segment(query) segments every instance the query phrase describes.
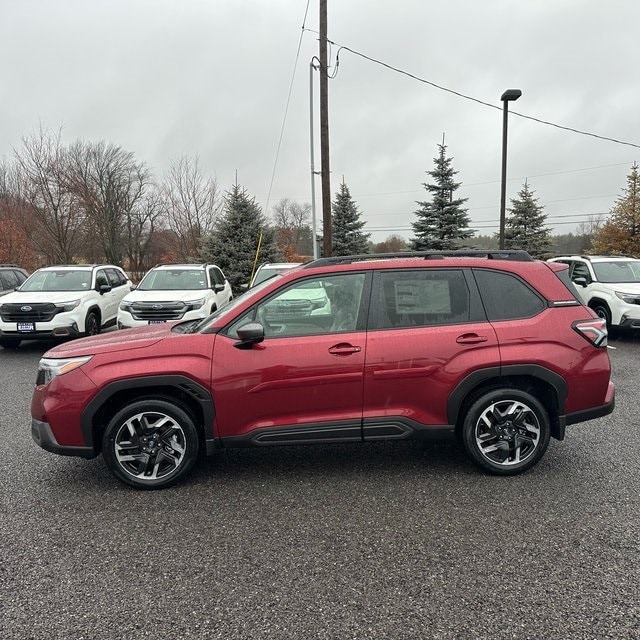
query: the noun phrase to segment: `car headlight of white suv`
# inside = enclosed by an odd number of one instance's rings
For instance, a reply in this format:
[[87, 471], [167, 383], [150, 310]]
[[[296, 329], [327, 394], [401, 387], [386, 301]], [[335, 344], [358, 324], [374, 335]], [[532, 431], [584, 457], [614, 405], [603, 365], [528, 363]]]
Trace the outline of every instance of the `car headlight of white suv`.
[[627, 293], [615, 291], [615, 295], [621, 300], [628, 304], [639, 304], [640, 299], [640, 295], [636, 294]]
[[63, 312], [67, 312], [71, 311], [75, 309], [80, 305], [81, 301], [80, 298], [76, 300], [70, 301], [68, 302], [54, 303], [54, 306], [59, 309]]
[[205, 298], [201, 298], [201, 299], [190, 301], [187, 302], [187, 311], [196, 310], [201, 308], [204, 304], [206, 299]]

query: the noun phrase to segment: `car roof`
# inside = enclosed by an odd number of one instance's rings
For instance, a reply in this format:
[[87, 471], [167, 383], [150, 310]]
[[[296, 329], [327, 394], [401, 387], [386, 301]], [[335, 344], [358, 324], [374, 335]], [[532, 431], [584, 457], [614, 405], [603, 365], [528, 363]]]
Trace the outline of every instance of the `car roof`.
[[557, 256], [550, 259], [551, 261], [560, 260], [585, 260], [589, 262], [620, 261], [639, 260], [635, 256], [619, 255], [567, 255], [565, 256]]
[[217, 266], [212, 264], [194, 263], [169, 263], [165, 264], [158, 264], [151, 269], [166, 270], [178, 268], [193, 269], [204, 269], [213, 266]]
[[99, 268], [113, 268], [122, 269], [116, 265], [108, 264], [82, 264], [72, 265], [66, 264], [68, 265], [52, 265], [40, 268], [38, 271], [47, 270], [91, 270]]

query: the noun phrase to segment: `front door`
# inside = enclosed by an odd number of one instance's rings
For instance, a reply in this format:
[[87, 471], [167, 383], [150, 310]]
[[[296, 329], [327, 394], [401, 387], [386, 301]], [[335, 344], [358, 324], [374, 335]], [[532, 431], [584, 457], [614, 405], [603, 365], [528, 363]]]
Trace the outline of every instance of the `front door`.
[[[244, 439], [259, 444], [361, 440], [363, 378], [366, 343], [364, 294], [367, 277], [363, 272], [308, 278], [284, 287], [246, 312], [216, 338], [212, 366], [212, 382], [218, 434], [230, 443], [241, 444]], [[266, 331], [264, 341], [247, 349], [237, 349], [237, 328], [251, 322], [260, 322]]]

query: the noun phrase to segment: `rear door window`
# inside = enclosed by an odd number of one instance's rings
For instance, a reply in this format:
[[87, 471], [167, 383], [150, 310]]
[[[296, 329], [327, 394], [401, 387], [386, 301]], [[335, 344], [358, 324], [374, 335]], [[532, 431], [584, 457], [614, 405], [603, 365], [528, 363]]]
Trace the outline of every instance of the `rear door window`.
[[472, 309], [470, 292], [462, 270], [448, 270], [430, 269], [394, 270], [380, 271], [376, 296], [376, 317], [373, 321], [373, 328], [381, 329], [419, 327], [463, 323], [477, 319], [477, 313]]

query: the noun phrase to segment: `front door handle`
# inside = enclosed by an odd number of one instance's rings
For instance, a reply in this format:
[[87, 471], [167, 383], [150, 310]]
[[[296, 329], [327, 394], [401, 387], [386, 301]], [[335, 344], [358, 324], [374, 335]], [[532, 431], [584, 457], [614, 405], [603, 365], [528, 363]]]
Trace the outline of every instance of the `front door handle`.
[[329, 348], [329, 352], [333, 355], [348, 355], [360, 352], [362, 347], [352, 345], [348, 343], [340, 343]]
[[467, 333], [460, 336], [455, 341], [460, 344], [476, 344], [488, 341], [488, 338], [484, 336], [481, 336], [475, 333]]

